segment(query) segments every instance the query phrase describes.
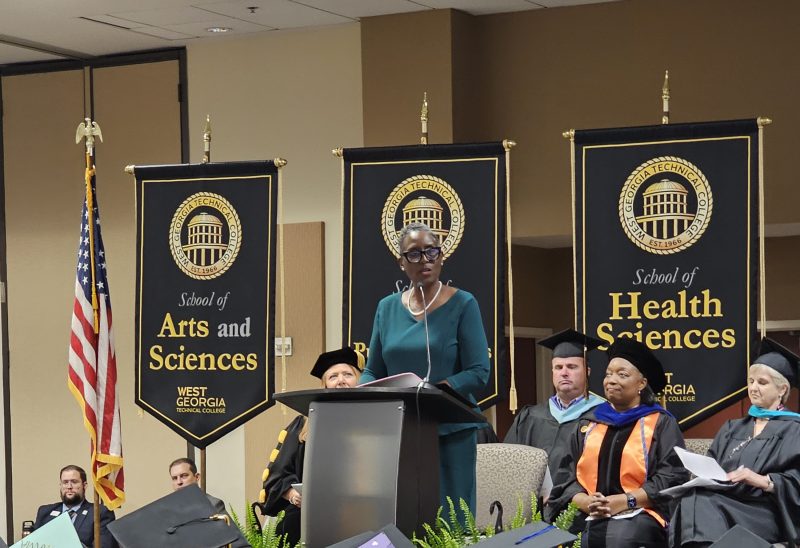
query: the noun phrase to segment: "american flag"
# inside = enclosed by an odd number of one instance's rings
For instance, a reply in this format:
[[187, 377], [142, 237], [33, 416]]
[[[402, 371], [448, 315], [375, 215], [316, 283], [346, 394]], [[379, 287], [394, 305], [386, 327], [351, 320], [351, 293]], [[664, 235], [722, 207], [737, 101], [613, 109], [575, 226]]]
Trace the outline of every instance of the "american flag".
[[87, 190], [83, 205], [80, 237], [79, 241], [69, 357], [68, 385], [81, 407], [85, 426], [91, 437], [91, 469], [95, 489], [106, 506], [112, 510], [121, 506], [125, 499], [120, 417], [111, 305], [106, 270], [105, 254], [101, 234], [92, 157], [87, 156], [86, 185]]

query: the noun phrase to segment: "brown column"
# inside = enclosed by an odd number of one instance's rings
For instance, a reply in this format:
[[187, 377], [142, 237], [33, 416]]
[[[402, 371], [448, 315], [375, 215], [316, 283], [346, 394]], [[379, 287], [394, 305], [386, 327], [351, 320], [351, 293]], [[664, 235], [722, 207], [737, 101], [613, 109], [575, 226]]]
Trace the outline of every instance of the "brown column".
[[430, 113], [429, 143], [449, 143], [453, 141], [453, 20], [464, 15], [448, 9], [363, 18], [361, 22], [364, 140], [364, 146], [405, 145], [419, 143], [420, 131], [420, 111], [424, 91], [428, 93]]

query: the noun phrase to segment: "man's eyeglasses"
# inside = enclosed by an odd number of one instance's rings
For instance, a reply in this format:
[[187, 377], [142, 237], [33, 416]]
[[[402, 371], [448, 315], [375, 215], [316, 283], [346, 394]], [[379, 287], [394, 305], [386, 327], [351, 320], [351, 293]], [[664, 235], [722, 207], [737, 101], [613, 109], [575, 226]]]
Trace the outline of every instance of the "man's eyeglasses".
[[412, 250], [402, 253], [408, 262], [413, 263], [419, 263], [424, 255], [427, 262], [434, 262], [438, 258], [442, 251], [441, 247], [431, 247], [421, 250]]

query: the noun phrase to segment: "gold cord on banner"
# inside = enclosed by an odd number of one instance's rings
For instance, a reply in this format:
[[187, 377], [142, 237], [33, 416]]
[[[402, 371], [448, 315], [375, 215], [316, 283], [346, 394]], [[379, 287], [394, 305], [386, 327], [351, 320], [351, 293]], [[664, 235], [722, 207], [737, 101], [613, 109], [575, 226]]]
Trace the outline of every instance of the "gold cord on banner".
[[765, 213], [764, 168], [764, 152], [763, 143], [764, 127], [772, 123], [771, 118], [759, 117], [757, 120], [759, 135], [758, 153], [759, 163], [759, 180], [758, 184], [759, 192], [759, 286], [760, 330], [760, 334], [762, 338], [766, 336], [766, 289], [765, 276], [766, 272], [765, 263]]
[[210, 115], [207, 114], [205, 127], [203, 135], [204, 149], [203, 157], [201, 163], [210, 163], [211, 159], [211, 144], [212, 132], [210, 119]]
[[[508, 281], [509, 309], [509, 353], [510, 373], [511, 379], [509, 393], [509, 409], [514, 415], [518, 407], [515, 377], [515, 341], [514, 318], [514, 304], [511, 231], [511, 202], [510, 198], [511, 190], [511, 176], [510, 153], [511, 149], [516, 146], [516, 142], [512, 140], [504, 140], [503, 144], [505, 151], [506, 177], [506, 229]], [[499, 360], [499, 356], [495, 356], [495, 363], [497, 364]]]
[[[340, 219], [342, 239], [342, 250], [344, 250], [344, 244], [346, 236], [345, 231], [345, 161], [343, 155], [343, 149], [341, 147], [333, 150], [333, 154], [341, 159], [340, 164], [341, 190], [340, 195]], [[340, 272], [344, 273], [345, 263], [344, 251], [340, 255], [341, 257]], [[347, 334], [347, 344], [351, 346], [350, 333], [349, 331]], [[340, 340], [344, 340], [344, 332], [340, 336]], [[348, 317], [348, 323], [351, 324], [352, 318]], [[348, 309], [350, 314], [352, 314], [352, 310]], [[342, 284], [344, 284], [344, 280], [342, 280]], [[349, 274], [351, 277], [352, 273]]]
[[[279, 250], [280, 274], [280, 308], [281, 312], [280, 316], [281, 346], [281, 393], [286, 392], [287, 384], [286, 354], [284, 345], [286, 340], [285, 323], [285, 275], [284, 252], [284, 227], [283, 206], [282, 169], [286, 164], [286, 160], [279, 158], [275, 158], [274, 163], [278, 169], [278, 202], [277, 206], [278, 214], [278, 228]], [[281, 409], [284, 416], [288, 413], [285, 405], [281, 403]]]
[[422, 105], [421, 110], [420, 118], [421, 124], [421, 135], [420, 142], [423, 146], [428, 144], [428, 109], [427, 92], [424, 92]]
[[585, 327], [581, 330], [577, 324], [578, 299], [577, 288], [577, 255], [575, 227], [576, 215], [575, 190], [576, 186], [575, 173], [575, 146], [574, 139], [576, 130], [572, 129], [561, 133], [564, 138], [570, 139], [571, 182], [571, 192], [572, 236], [573, 258], [573, 277], [574, 325], [575, 329], [585, 332]]
[[662, 88], [662, 124], [670, 124], [670, 112], [669, 101], [670, 97], [669, 82], [669, 71], [665, 69], [665, 73], [664, 82]]

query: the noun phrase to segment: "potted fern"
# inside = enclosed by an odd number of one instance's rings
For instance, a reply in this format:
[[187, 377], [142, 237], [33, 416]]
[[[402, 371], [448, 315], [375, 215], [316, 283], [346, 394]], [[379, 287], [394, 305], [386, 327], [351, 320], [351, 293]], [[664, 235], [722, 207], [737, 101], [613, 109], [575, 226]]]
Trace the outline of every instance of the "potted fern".
[[241, 531], [248, 543], [254, 548], [292, 548], [286, 541], [286, 535], [277, 535], [276, 530], [277, 526], [284, 516], [283, 510], [277, 515], [275, 519], [266, 521], [263, 528], [259, 522], [251, 505], [246, 508], [245, 521], [244, 525], [241, 523], [235, 511], [231, 508], [231, 515], [234, 522]]

